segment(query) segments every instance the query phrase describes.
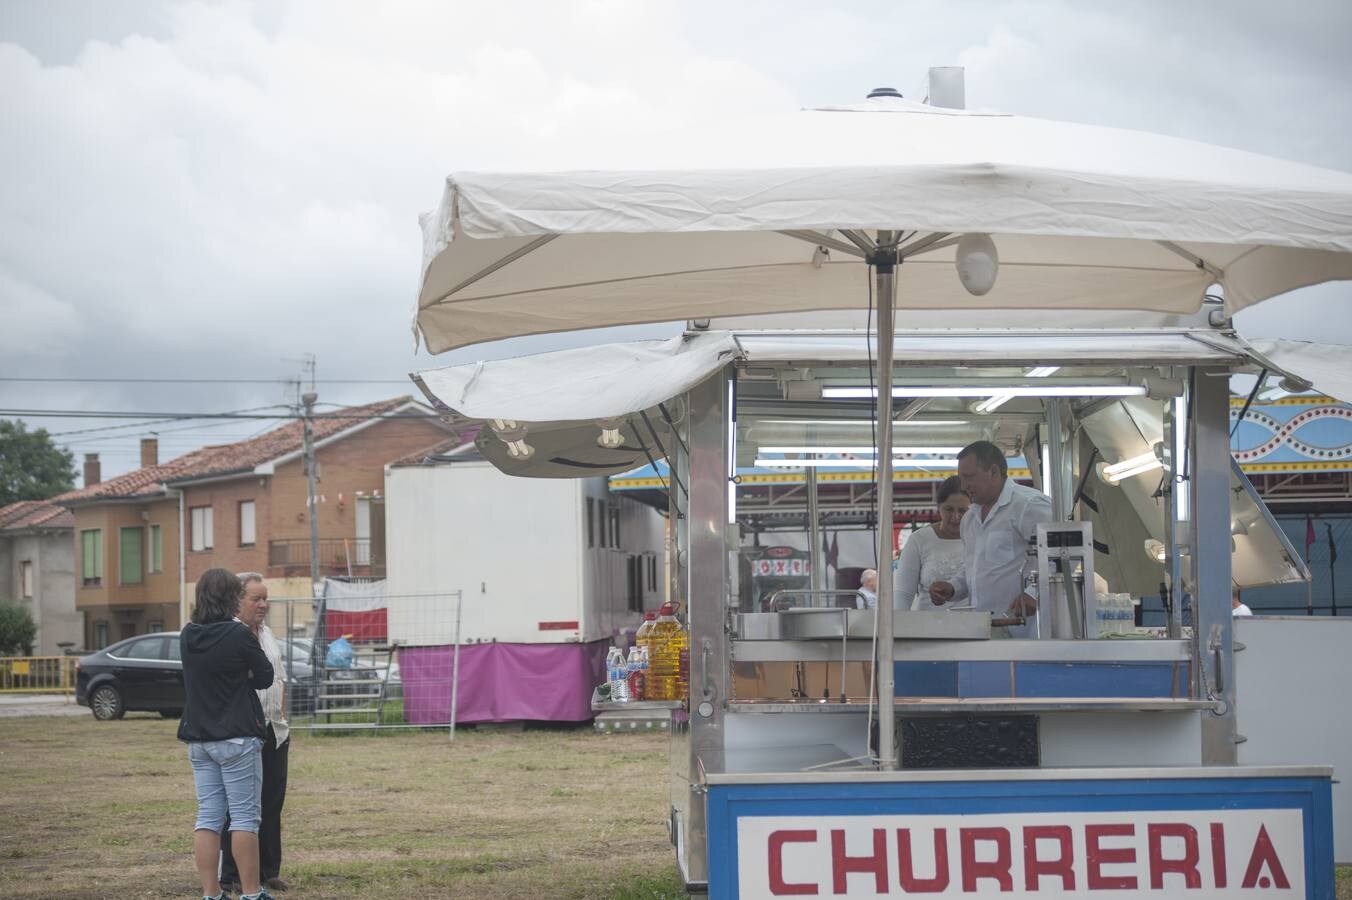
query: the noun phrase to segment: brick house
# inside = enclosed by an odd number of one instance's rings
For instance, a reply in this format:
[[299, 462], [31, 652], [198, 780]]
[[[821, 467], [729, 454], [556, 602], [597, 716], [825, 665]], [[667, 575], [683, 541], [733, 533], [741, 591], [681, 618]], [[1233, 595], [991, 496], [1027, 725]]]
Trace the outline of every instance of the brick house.
[[67, 509], [46, 501], [20, 501], [0, 508], [0, 601], [9, 601], [28, 610], [37, 628], [33, 646], [34, 653], [41, 656], [60, 655], [63, 642], [79, 646], [82, 640], [82, 620], [75, 607], [74, 570], [72, 546], [73, 516]]
[[[142, 468], [105, 482], [86, 477], [86, 487], [54, 499], [74, 512], [77, 604], [86, 617], [85, 646], [96, 647], [146, 631], [177, 629], [190, 609], [197, 579], [210, 567], [263, 572], [273, 598], [310, 597], [308, 485], [303, 463], [303, 423], [295, 420], [254, 439], [204, 448], [161, 465], [154, 440], [142, 441]], [[406, 396], [314, 416], [316, 499], [321, 575], [383, 575], [383, 475], [385, 463], [446, 440], [447, 429], [431, 410]], [[274, 624], [282, 623], [282, 604], [275, 604]], [[309, 615], [308, 604], [297, 609], [298, 621]]]

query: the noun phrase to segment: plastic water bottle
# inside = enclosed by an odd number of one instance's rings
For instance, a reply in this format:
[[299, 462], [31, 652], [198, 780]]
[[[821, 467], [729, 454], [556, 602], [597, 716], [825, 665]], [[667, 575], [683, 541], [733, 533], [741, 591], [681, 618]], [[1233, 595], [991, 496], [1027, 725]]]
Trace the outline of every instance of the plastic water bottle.
[[639, 700], [644, 699], [643, 690], [643, 671], [645, 667], [643, 659], [643, 650], [638, 646], [631, 646], [626, 663], [626, 674], [628, 690], [628, 698], [632, 700]]
[[629, 700], [627, 668], [623, 653], [618, 647], [612, 647], [608, 652], [606, 664], [607, 670], [607, 676], [610, 686], [610, 697], [613, 702], [625, 702]]

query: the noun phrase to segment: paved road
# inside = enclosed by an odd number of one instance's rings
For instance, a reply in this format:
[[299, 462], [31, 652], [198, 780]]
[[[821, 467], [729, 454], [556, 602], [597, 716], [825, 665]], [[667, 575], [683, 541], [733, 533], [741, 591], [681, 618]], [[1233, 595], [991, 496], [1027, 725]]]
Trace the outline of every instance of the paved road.
[[7, 718], [31, 716], [69, 716], [90, 715], [88, 708], [76, 704], [73, 695], [51, 694], [0, 694], [0, 718]]

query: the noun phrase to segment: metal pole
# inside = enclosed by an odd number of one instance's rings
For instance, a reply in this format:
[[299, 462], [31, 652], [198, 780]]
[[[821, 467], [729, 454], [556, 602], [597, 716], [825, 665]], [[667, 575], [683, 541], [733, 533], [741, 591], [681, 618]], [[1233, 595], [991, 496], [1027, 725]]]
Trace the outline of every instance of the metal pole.
[[454, 596], [456, 597], [456, 608], [453, 659], [452, 684], [449, 735], [449, 740], [454, 742], [457, 719], [458, 701], [458, 674], [461, 644], [461, 613], [463, 602], [463, 591], [457, 591]]
[[1335, 568], [1336, 556], [1335, 546], [1333, 541], [1331, 525], [1325, 521], [1326, 534], [1329, 551], [1330, 592], [1331, 614], [1334, 618], [1338, 615]]
[[1048, 429], [1047, 443], [1050, 472], [1044, 474], [1044, 483], [1050, 486], [1054, 519], [1058, 522], [1066, 521], [1069, 517], [1067, 493], [1065, 489], [1065, 472], [1067, 471], [1060, 404], [1058, 398], [1049, 398], [1044, 401], [1044, 406]]
[[1227, 371], [1198, 369], [1194, 383], [1191, 484], [1193, 587], [1193, 626], [1198, 651], [1204, 696], [1216, 702], [1216, 709], [1202, 718], [1202, 765], [1234, 765], [1237, 759], [1231, 598], [1232, 584], [1230, 537], [1230, 492], [1231, 464], [1228, 428], [1229, 395]]
[[[822, 566], [823, 556], [821, 549], [822, 534], [820, 524], [817, 470], [815, 466], [808, 466], [806, 476], [808, 532], [810, 576], [810, 587], [814, 590], [824, 589], [824, 579], [825, 573]], [[816, 454], [807, 454], [807, 460], [816, 459]]]
[[891, 231], [879, 231], [877, 237], [878, 248], [869, 260], [875, 268], [878, 303], [878, 371], [876, 408], [878, 517], [876, 538], [878, 567], [876, 623], [878, 636], [879, 762], [882, 770], [896, 769], [894, 681], [893, 572], [891, 565], [893, 477], [892, 452], [892, 397], [896, 252]]
[[307, 479], [309, 532], [310, 532], [310, 578], [312, 590], [312, 597], [317, 597], [319, 581], [318, 538], [318, 509], [316, 479], [316, 466], [313, 435], [313, 421], [314, 406], [317, 400], [317, 393], [307, 392], [301, 398], [304, 409], [303, 428], [303, 449]]

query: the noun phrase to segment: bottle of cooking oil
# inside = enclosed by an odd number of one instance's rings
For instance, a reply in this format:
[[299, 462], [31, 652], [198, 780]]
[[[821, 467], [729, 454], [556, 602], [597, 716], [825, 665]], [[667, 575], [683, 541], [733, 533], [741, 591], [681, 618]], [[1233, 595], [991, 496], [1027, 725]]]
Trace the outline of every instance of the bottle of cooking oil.
[[688, 666], [689, 636], [675, 615], [675, 603], [663, 603], [649, 640], [650, 646], [649, 679], [651, 683], [649, 697], [655, 700], [684, 700], [688, 691]]

